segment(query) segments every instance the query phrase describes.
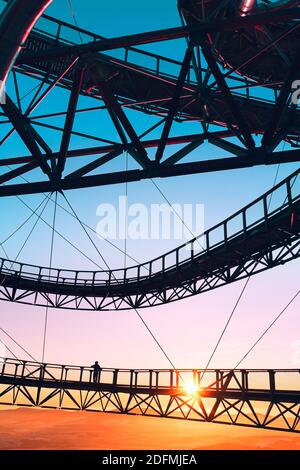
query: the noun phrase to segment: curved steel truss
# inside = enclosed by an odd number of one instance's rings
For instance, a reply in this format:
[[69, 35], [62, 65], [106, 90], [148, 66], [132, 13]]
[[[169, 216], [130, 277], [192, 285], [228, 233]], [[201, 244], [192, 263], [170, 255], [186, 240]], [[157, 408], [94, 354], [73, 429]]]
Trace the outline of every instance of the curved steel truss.
[[[29, 9], [18, 25], [18, 44], [11, 41], [15, 34], [12, 19], [23, 5], [18, 1], [10, 2], [1, 17], [0, 34], [7, 47], [0, 61], [0, 79], [5, 80], [10, 70], [14, 73], [17, 102], [7, 95], [2, 107], [4, 116], [13, 127], [0, 141], [3, 145], [16, 131], [30, 155], [0, 159], [0, 166], [9, 166], [9, 171], [0, 175], [0, 196], [57, 191], [138, 180], [143, 178], [162, 177], [299, 160], [299, 150], [274, 151], [283, 139], [294, 147], [298, 146], [300, 116], [297, 104], [292, 102], [293, 80], [297, 78], [300, 63], [298, 45], [300, 18], [299, 2], [276, 2], [275, 8], [268, 8], [263, 4], [227, 1], [220, 3], [213, 0], [183, 0], [179, 2], [179, 10], [185, 23], [182, 27], [108, 39], [43, 15], [44, 28], [37, 27], [29, 34], [32, 26], [50, 2], [39, 0]], [[297, 172], [272, 191], [190, 243], [147, 263], [122, 270], [94, 272], [69, 271], [32, 266], [3, 259], [0, 268], [0, 299], [63, 308], [110, 310], [154, 306], [203, 292], [284, 263], [299, 256], [299, 192], [295, 191]], [[118, 134], [119, 142], [75, 130], [75, 121], [80, 114], [103, 110], [107, 113]], [[187, 48], [182, 62], [136, 49], [136, 45], [181, 39], [187, 39]], [[57, 86], [68, 94], [67, 110], [36, 116], [35, 111]], [[181, 161], [200, 147], [206, 141], [228, 153], [231, 157], [185, 162]], [[26, 111], [21, 108], [16, 75], [37, 81], [39, 86]], [[105, 166], [118, 159], [124, 151], [129, 153], [136, 165], [136, 169], [110, 173], [105, 172]], [[156, 119], [142, 135], [137, 132], [127, 113], [128, 108]], [[42, 127], [54, 130], [59, 136], [57, 148], [52, 148], [38, 131]], [[14, 180], [39, 169], [45, 180], [16, 184]], [[71, 149], [73, 136], [79, 136], [102, 146]], [[274, 209], [270, 208], [269, 200], [282, 188], [285, 196]], [[197, 122], [200, 130], [191, 136], [184, 133], [184, 125]], [[70, 32], [82, 34], [86, 41], [79, 45], [67, 38]], [[91, 108], [79, 108], [81, 96], [98, 103]], [[183, 132], [175, 137], [171, 132], [174, 121], [181, 122]], [[61, 128], [48, 122], [60, 115], [65, 123]], [[174, 154], [166, 155], [168, 145], [182, 146]], [[68, 161], [76, 158], [78, 168], [68, 171]], [[160, 138], [145, 140], [153, 130], [159, 131]], [[114, 52], [118, 49], [124, 50], [124, 59], [116, 58]], [[253, 220], [249, 214], [257, 207], [258, 215]], [[147, 153], [150, 148], [156, 149], [153, 158]], [[145, 67], [146, 59], [155, 65]], [[84, 158], [95, 156], [88, 164]], [[171, 65], [178, 73], [170, 74]]]
[[176, 249], [144, 264], [117, 270], [105, 271], [74, 271], [34, 266], [2, 259], [0, 267], [0, 299], [5, 300], [67, 309], [96, 310], [117, 310], [149, 307], [171, 302], [219, 287], [283, 264], [300, 256], [300, 170], [297, 171], [256, 200], [199, 237]]

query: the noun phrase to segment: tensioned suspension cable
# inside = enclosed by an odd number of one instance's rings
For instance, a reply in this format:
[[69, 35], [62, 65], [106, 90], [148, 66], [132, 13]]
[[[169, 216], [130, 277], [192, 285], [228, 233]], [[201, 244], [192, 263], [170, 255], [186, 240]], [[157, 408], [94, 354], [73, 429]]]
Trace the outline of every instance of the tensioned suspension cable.
[[284, 314], [293, 303], [299, 295], [300, 293], [300, 288], [298, 291], [287, 304], [276, 317], [255, 342], [244, 355], [242, 358], [237, 364], [234, 369], [237, 369], [244, 360], [253, 350], [257, 345], [266, 335], [277, 322]]
[[[113, 242], [106, 238], [102, 236], [94, 229], [86, 223], [82, 222], [85, 227], [98, 236], [104, 241], [113, 247], [120, 252], [125, 255], [125, 254], [124, 250], [113, 243]], [[73, 213], [68, 210], [64, 207], [58, 202], [57, 201], [57, 206], [72, 217], [76, 219], [76, 218]], [[32, 211], [31, 207], [25, 203], [21, 197], [17, 196], [16, 196], [19, 201], [24, 205], [31, 211]], [[126, 256], [136, 263], [141, 264], [139, 260], [138, 260], [133, 257], [127, 252]], [[70, 245], [78, 251], [82, 254], [83, 254], [80, 250], [67, 239], [65, 239]], [[21, 179], [27, 183], [31, 182], [23, 176], [20, 176], [20, 180]], [[103, 269], [101, 267], [97, 265], [93, 260], [89, 260], [91, 261], [95, 264], [101, 269]], [[64, 236], [60, 234], [60, 233], [56, 231], [56, 233], [62, 237]], [[50, 200], [53, 204], [54, 202], [51, 196]], [[8, 170], [13, 168], [7, 165]], [[45, 222], [42, 218], [41, 221]], [[46, 196], [45, 192], [43, 194]], [[83, 256], [87, 257], [86, 255]]]
[[[151, 336], [167, 360], [171, 365], [173, 369], [176, 369], [175, 365], [166, 352], [148, 325], [139, 312], [137, 308], [134, 307], [133, 309], [136, 313]], [[68, 205], [74, 214], [76, 218], [86, 234], [96, 250], [99, 255], [105, 264], [108, 270], [112, 272], [108, 264], [100, 251], [91, 238], [86, 229], [80, 218], [78, 216], [76, 212], [64, 193], [63, 194], [63, 195]], [[113, 273], [114, 280], [115, 278], [116, 282], [119, 282], [115, 277]]]
[[47, 195], [45, 195], [45, 197], [35, 210], [31, 209], [32, 213], [27, 219], [10, 234], [6, 239], [1, 242], [0, 241], [0, 245], [8, 261], [10, 257], [9, 256], [6, 249], [5, 250], [4, 244], [12, 238], [19, 230], [25, 226], [27, 222], [31, 219], [33, 215], [35, 215], [38, 210], [47, 198]]
[[[36, 359], [30, 354], [28, 350], [27, 350], [16, 340], [2, 327], [0, 327], [0, 329], [10, 340], [24, 352], [34, 361], [36, 361]], [[7, 349], [9, 349], [5, 343], [3, 341], [3, 343]], [[11, 352], [10, 349], [9, 351]]]
[[[124, 243], [124, 267], [126, 270], [127, 264], [127, 241], [128, 221], [128, 213], [127, 215], [128, 207], [128, 181], [126, 181], [125, 184], [125, 192], [126, 204], [126, 208], [124, 216], [125, 216], [124, 227], [125, 232]], [[127, 174], [128, 171], [128, 151], [126, 151], [126, 163], [125, 168]]]
[[[13, 126], [8, 133], [2, 138], [0, 142], [0, 146], [15, 132], [15, 128]], [[23, 100], [38, 88], [40, 87], [40, 84], [39, 84], [35, 86], [24, 95], [22, 97], [20, 100], [21, 103]], [[15, 101], [14, 102], [15, 106], [19, 100]], [[0, 122], [0, 126], [2, 123], [3, 122]]]
[[72, 2], [71, 0], [68, 0], [68, 2], [72, 18], [73, 18], [74, 23], [76, 27], [77, 28], [78, 28], [77, 32], [81, 42], [82, 45], [83, 43], [83, 41], [81, 33], [79, 30], [79, 28], [75, 13]]
[[71, 204], [67, 198], [64, 192], [62, 194], [68, 205], [72, 211], [75, 217], [81, 226], [85, 233], [88, 238], [96, 250], [108, 270], [110, 270], [110, 269], [105, 259], [95, 243], [94, 242], [90, 235], [87, 231], [84, 225], [81, 221]]
[[220, 337], [219, 337], [215, 346], [207, 363], [204, 370], [203, 375], [204, 375], [206, 371], [207, 371], [218, 348], [232, 319], [239, 304], [247, 287], [250, 280], [250, 277], [248, 277], [237, 300], [231, 313], [221, 333]]
[[[2, 327], [0, 327], [0, 331], [1, 331], [12, 341], [24, 352], [33, 360], [36, 361], [36, 359], [30, 354], [28, 350], [21, 345], [18, 341], [13, 338], [11, 334], [10, 334]], [[35, 210], [34, 212], [33, 210], [32, 216], [34, 215], [45, 201], [46, 198], [44, 198], [44, 199]], [[7, 350], [11, 353], [13, 353], [12, 352], [9, 347], [5, 344], [3, 340], [2, 340]], [[14, 259], [15, 262], [20, 254], [20, 251], [15, 260]], [[5, 252], [6, 254], [6, 252], [3, 246], [2, 248], [3, 248]], [[41, 217], [42, 213], [38, 216]], [[46, 205], [43, 210], [44, 211], [46, 207]], [[18, 358], [14, 355], [16, 359]], [[26, 222], [29, 220], [28, 218]], [[17, 229], [14, 233], [16, 233]], [[21, 226], [19, 227], [20, 229], [21, 227]], [[24, 224], [21, 225], [23, 226]]]
[[[42, 210], [34, 224], [27, 236], [25, 240], [21, 246], [16, 256], [12, 262], [10, 268], [11, 268], [14, 262], [16, 262], [19, 257], [21, 253], [25, 247], [29, 239], [37, 225], [41, 217], [49, 202], [49, 197]], [[1, 287], [4, 283], [7, 277], [7, 275], [6, 274], [0, 284]]]
[[[2, 339], [1, 341], [2, 343], [9, 352], [15, 359], [19, 361], [19, 359], [16, 355]], [[3, 359], [5, 359], [4, 357]]]
[[[41, 211], [39, 215], [38, 213], [37, 219], [34, 224], [27, 236], [25, 240], [11, 264], [11, 267], [15, 261], [16, 262], [24, 248], [29, 240], [39, 221], [49, 202], [49, 197], [48, 197], [46, 202], [44, 201], [45, 202], [44, 206]], [[36, 360], [21, 344], [17, 341], [2, 327], [0, 327], [0, 330], [4, 333], [33, 360], [36, 361]], [[3, 286], [7, 277], [7, 274], [2, 280], [0, 284], [0, 286]], [[11, 351], [7, 346], [5, 343], [5, 347], [11, 352]], [[15, 355], [14, 356], [17, 358]]]
[[[21, 361], [17, 356], [9, 347], [3, 340], [1, 340], [2, 344], [6, 347], [5, 348], [11, 355], [13, 357], [18, 361], [21, 362]], [[29, 354], [29, 355], [33, 361], [34, 362], [38, 362], [38, 361]], [[25, 370], [28, 371], [29, 374], [30, 372], [29, 368], [25, 365]], [[5, 359], [7, 358], [2, 358]]]
[[[234, 306], [224, 327], [218, 339], [210, 357], [208, 361], [204, 370], [203, 375], [204, 376], [212, 361], [227, 330], [241, 301], [244, 295], [249, 283], [252, 277], [248, 277], [246, 281]], [[280, 163], [277, 167], [277, 168], [273, 183], [273, 188], [274, 188], [277, 182], [279, 174], [281, 164]], [[271, 203], [273, 194], [273, 192], [269, 201], [268, 208], [269, 210]], [[285, 144], [284, 142], [283, 149], [284, 149]]]
[[[67, 238], [56, 229], [55, 228], [55, 233], [59, 236], [73, 248], [77, 251], [83, 256], [100, 269], [104, 269], [102, 267], [91, 258], [87, 255], [75, 245]], [[28, 210], [33, 211], [31, 207], [21, 198], [18, 196], [16, 196], [17, 198]], [[41, 217], [41, 221], [51, 229], [52, 229], [52, 226], [46, 220]], [[50, 196], [50, 202], [56, 202], [51, 199], [51, 197]], [[57, 203], [57, 207], [62, 207]], [[70, 213], [67, 211], [66, 211], [66, 212]]]
[[195, 238], [200, 247], [204, 250], [204, 248], [197, 237], [186, 224], [185, 222], [178, 212], [173, 206], [170, 201], [166, 196], [164, 193], [154, 180], [151, 177], [151, 181], [156, 188], [159, 192], [163, 198], [167, 203], [174, 213], [178, 218], [181, 222], [183, 226], [187, 229], [190, 234], [192, 235], [193, 239]]
[[29, 216], [12, 232], [2, 241], [0, 243], [1, 246], [8, 242], [12, 237], [24, 227], [27, 223], [36, 213], [45, 201], [47, 197], [46, 195], [45, 197], [37, 207], [34, 211], [33, 208], [30, 216]]
[[[57, 204], [57, 191], [55, 194], [55, 203], [53, 215], [52, 227], [51, 242], [50, 248], [49, 267], [49, 282], [50, 280], [52, 271], [53, 251], [54, 246], [55, 226], [56, 222]], [[49, 301], [47, 298], [47, 303], [46, 307], [45, 316], [44, 328], [43, 337], [42, 360], [42, 363], [44, 363], [45, 353], [46, 341], [47, 337], [48, 317], [49, 305]]]

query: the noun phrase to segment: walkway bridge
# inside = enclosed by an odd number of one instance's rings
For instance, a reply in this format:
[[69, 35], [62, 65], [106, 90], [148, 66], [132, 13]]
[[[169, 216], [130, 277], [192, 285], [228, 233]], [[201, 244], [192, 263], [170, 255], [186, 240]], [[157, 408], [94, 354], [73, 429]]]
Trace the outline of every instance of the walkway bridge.
[[35, 266], [3, 259], [0, 265], [0, 291], [1, 299], [16, 302], [50, 306], [55, 308], [91, 310], [117, 310], [148, 307], [171, 302], [219, 287], [283, 264], [299, 257], [300, 233], [300, 170], [297, 171], [250, 204], [196, 238], [172, 251], [141, 265], [116, 270], [92, 271], [75, 271]]
[[294, 432], [300, 432], [300, 370], [137, 370], [102, 368], [99, 383], [92, 382], [93, 372], [91, 367], [86, 367], [46, 364], [10, 359], [5, 359], [0, 366], [0, 405], [31, 406], [52, 409], [76, 410], [128, 414], [245, 426]]
[[[3, 106], [3, 124], [11, 122], [32, 156], [12, 156], [0, 161], [0, 165], [22, 165], [0, 176], [0, 196], [46, 192], [138, 181], [147, 178], [176, 176], [278, 163], [300, 161], [299, 149], [274, 151], [282, 140], [299, 148], [300, 113], [297, 106], [291, 104], [290, 96], [293, 82], [298, 79], [299, 1], [276, 2], [275, 8], [256, 8], [247, 15], [243, 15], [240, 6], [246, 2], [229, 0], [221, 5], [214, 0], [204, 1], [204, 11], [196, 0], [178, 2], [184, 26], [108, 39], [97, 34], [44, 15], [29, 36], [28, 27], [32, 27], [41, 12], [51, 1], [41, 0], [33, 6], [31, 0], [11, 2], [12, 8], [2, 23], [4, 43], [0, 66], [0, 80], [5, 78], [11, 69], [16, 73], [48, 86], [30, 105], [23, 115], [9, 98]], [[99, 135], [99, 127], [89, 134], [74, 128], [75, 116], [94, 111], [107, 110], [117, 130], [119, 141], [109, 141]], [[183, 60], [177, 60], [154, 53], [143, 51], [135, 46], [179, 39], [187, 40], [189, 44]], [[38, 114], [36, 108], [58, 87], [70, 92], [68, 110]], [[197, 157], [191, 161], [183, 162], [184, 158], [202, 146], [205, 141], [230, 155], [223, 158], [202, 159]], [[136, 169], [102, 172], [108, 164], [119, 157], [124, 151], [128, 151], [135, 162]], [[149, 128], [140, 136], [125, 112], [128, 108], [142, 112], [149, 117]], [[39, 168], [48, 179], [27, 183], [15, 183], [16, 178]], [[38, 129], [55, 131], [64, 140], [60, 149], [60, 138], [55, 149], [38, 133]], [[71, 136], [79, 136], [90, 145], [80, 148], [70, 148]], [[28, 16], [22, 15], [17, 38], [13, 19], [17, 16], [22, 5]], [[93, 106], [80, 108], [78, 102], [81, 96], [92, 98]], [[77, 170], [68, 172], [68, 160], [75, 157], [80, 164]], [[173, 121], [181, 122], [181, 132], [171, 133]], [[199, 132], [190, 135], [190, 122], [199, 123]], [[52, 118], [66, 116], [65, 126], [60, 127]], [[160, 138], [149, 139], [150, 132], [156, 129], [160, 133]], [[168, 145], [178, 146], [174, 154], [166, 155]], [[156, 149], [155, 159], [149, 156], [148, 148]], [[233, 144], [228, 138], [237, 137], [239, 145]], [[79, 34], [85, 44], [77, 44]], [[261, 147], [256, 142], [258, 134], [261, 139]], [[2, 144], [10, 137], [10, 133], [2, 139]], [[87, 156], [96, 158], [87, 164]], [[201, 54], [205, 60], [198, 62]], [[225, 67], [222, 72], [219, 62]]]
[[[0, 197], [55, 192], [155, 178], [300, 161], [299, 140], [300, 119], [299, 107], [291, 98], [294, 81], [299, 79], [300, 2], [284, 0], [275, 2], [251, 1], [182, 0], [178, 2], [183, 26], [108, 39], [43, 15], [52, 0], [10, 0], [0, 19], [0, 83], [2, 88], [10, 72], [14, 75], [15, 103], [9, 95], [2, 104], [1, 123], [12, 127], [0, 140], [2, 145], [16, 132], [27, 150], [26, 156], [9, 155], [0, 160], [0, 167], [9, 166], [9, 171], [0, 175]], [[84, 310], [113, 310], [156, 306], [207, 291], [280, 265], [299, 257], [300, 211], [299, 169], [262, 196], [187, 244], [148, 262], [118, 270], [80, 271], [49, 268], [4, 259], [0, 260], [0, 299], [49, 307]], [[299, 432], [300, 406], [300, 370], [130, 370], [102, 368], [99, 382], [92, 381], [92, 368], [4, 359], [0, 366], [0, 404], [74, 410], [83, 410], [173, 418]], [[79, 114], [103, 110], [108, 113], [117, 132], [118, 141], [74, 130], [74, 123]], [[179, 61], [142, 51], [136, 46], [184, 38], [187, 42], [183, 60]], [[40, 115], [34, 112], [57, 86], [70, 94], [66, 109]], [[230, 154], [229, 158], [196, 159], [189, 162], [181, 162], [206, 141]], [[21, 75], [38, 82], [38, 88], [25, 111], [20, 105], [18, 79]], [[138, 169], [105, 173], [101, 169], [125, 152], [133, 158]], [[128, 107], [151, 117], [151, 123], [140, 136], [125, 112]], [[193, 121], [199, 124], [199, 131], [193, 134], [172, 135], [171, 130], [174, 121], [189, 125]], [[39, 127], [54, 131], [59, 137], [56, 145], [46, 141], [38, 131]], [[98, 144], [72, 149], [71, 139], [74, 135]], [[78, 103], [82, 96], [91, 98], [96, 105], [91, 108], [79, 108]], [[66, 118], [63, 127], [55, 126], [50, 120], [59, 116]], [[81, 159], [76, 170], [68, 168], [69, 158]], [[165, 155], [168, 145], [182, 146], [173, 155]], [[281, 142], [289, 143], [289, 151], [275, 151]], [[161, 127], [159, 138], [147, 140], [150, 134]], [[86, 39], [84, 44], [75, 43], [74, 33]], [[148, 148], [156, 148], [155, 158], [149, 156]], [[15, 178], [25, 178], [26, 183], [16, 184]], [[26, 177], [36, 170], [34, 182]], [[44, 351], [47, 329], [46, 320], [44, 334]], [[96, 157], [87, 163], [86, 156]]]

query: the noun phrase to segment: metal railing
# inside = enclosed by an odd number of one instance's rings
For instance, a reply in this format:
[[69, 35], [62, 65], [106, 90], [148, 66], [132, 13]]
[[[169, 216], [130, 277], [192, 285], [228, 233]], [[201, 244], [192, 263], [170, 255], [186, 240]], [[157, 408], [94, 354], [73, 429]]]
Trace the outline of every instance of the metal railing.
[[[300, 369], [238, 369], [234, 370], [228, 369], [210, 369], [206, 370], [200, 369], [182, 369], [178, 370], [170, 369], [128, 369], [100, 368], [99, 378], [96, 382], [103, 386], [125, 388], [159, 390], [166, 391], [174, 389], [184, 390], [187, 394], [194, 385], [196, 390], [222, 391], [225, 387], [229, 391], [281, 391], [300, 392]], [[30, 381], [32, 385], [50, 382], [55, 383], [58, 387], [70, 384], [77, 386], [93, 383], [93, 367], [67, 365], [47, 364], [4, 358], [0, 364], [0, 384], [3, 377], [16, 381], [21, 379]]]
[[[75, 46], [78, 42], [78, 33], [85, 43], [107, 39], [105, 37], [82, 28], [73, 25], [47, 15], [43, 15], [39, 21], [39, 25], [34, 28], [30, 38], [28, 38], [27, 43], [29, 50], [34, 46], [34, 41], [38, 47], [37, 41], [40, 34], [40, 40], [43, 38], [53, 44], [58, 43], [65, 45]], [[180, 61], [157, 54], [139, 49], [134, 47], [123, 47], [118, 49], [116, 55], [112, 56], [113, 51], [110, 51], [110, 56], [106, 57], [113, 57], [120, 60], [125, 63], [133, 63], [143, 70], [146, 70], [156, 75], [171, 78], [178, 76], [182, 65]], [[186, 80], [186, 84], [191, 84], [196, 85], [193, 66], [190, 64]], [[174, 69], [174, 74], [170, 73], [170, 69]], [[34, 33], [38, 34], [35, 38]], [[148, 66], [144, 65], [148, 62]], [[77, 36], [75, 41], [75, 35]]]
[[54, 285], [96, 288], [101, 286], [106, 287], [113, 285], [127, 285], [151, 280], [160, 275], [164, 276], [174, 270], [178, 271], [185, 265], [190, 265], [203, 256], [212, 256], [214, 250], [222, 248], [227, 249], [230, 244], [242, 237], [246, 240], [256, 229], [263, 230], [268, 230], [272, 218], [284, 211], [292, 212], [296, 203], [300, 201], [300, 183], [299, 174], [299, 169], [264, 194], [229, 217], [190, 241], [162, 255], [142, 264], [120, 269], [96, 271], [85, 271], [49, 268], [22, 263], [0, 258], [0, 274], [6, 278], [11, 277], [25, 280]]
[[[109, 55], [100, 54], [108, 59], [115, 59], [116, 65], [119, 59], [120, 63], [132, 65], [136, 65], [139, 70], [143, 70], [162, 78], [177, 79], [179, 75], [182, 65], [181, 61], [137, 48], [133, 46], [116, 49], [114, 57], [114, 52], [110, 51]], [[33, 29], [33, 35], [29, 36], [27, 45], [30, 46], [30, 41], [34, 34], [37, 33], [53, 42], [60, 42], [61, 44], [73, 46], [78, 43], [78, 33], [85, 43], [108, 39], [100, 35], [45, 14], [39, 19], [39, 24]], [[243, 88], [247, 84], [244, 93], [238, 92], [233, 93], [237, 96], [249, 99], [254, 99], [267, 104], [273, 104], [277, 98], [276, 87], [272, 91], [274, 95], [274, 100], [262, 98], [260, 93], [256, 93], [256, 86], [252, 89], [251, 84], [255, 84], [251, 80], [243, 77], [238, 74], [232, 74], [230, 77], [231, 82], [237, 84], [237, 90], [240, 88], [239, 85]], [[197, 86], [197, 80], [195, 75], [194, 66], [190, 64], [185, 82], [185, 86]], [[202, 67], [200, 72], [205, 73], [206, 69]], [[269, 90], [273, 89], [268, 86]], [[75, 34], [77, 37], [75, 41]]]

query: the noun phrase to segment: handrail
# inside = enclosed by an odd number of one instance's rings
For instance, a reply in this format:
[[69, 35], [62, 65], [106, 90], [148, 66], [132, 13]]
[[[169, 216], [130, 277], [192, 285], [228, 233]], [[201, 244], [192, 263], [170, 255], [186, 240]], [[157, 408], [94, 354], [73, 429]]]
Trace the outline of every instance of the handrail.
[[[96, 387], [102, 387], [108, 390], [112, 387], [126, 393], [132, 390], [148, 390], [155, 393], [168, 393], [176, 391], [180, 394], [189, 394], [189, 384], [195, 385], [200, 394], [204, 391], [216, 393], [223, 392], [243, 392], [283, 393], [300, 393], [300, 369], [181, 369], [137, 369], [103, 368], [99, 366], [99, 369], [93, 371], [93, 366], [75, 366], [41, 363], [16, 359], [2, 358], [2, 365], [0, 357], [0, 384], [15, 383], [22, 380], [30, 386], [51, 386], [64, 387], [64, 386], [81, 389], [91, 388], [91, 384]], [[293, 378], [297, 378], [297, 385], [291, 383], [283, 389], [278, 381], [282, 374], [293, 374]], [[265, 380], [260, 382], [261, 377]]]
[[[227, 368], [217, 369], [219, 368], [205, 369], [189, 368], [171, 369], [169, 368], [165, 369], [159, 368], [145, 369], [119, 368], [105, 367], [101, 367], [101, 370], [111, 372], [117, 370], [121, 372], [130, 372], [132, 371], [142, 373], [151, 371], [158, 372], [163, 372], [167, 373], [171, 371], [171, 370], [179, 372], [192, 372], [196, 371], [201, 372], [214, 372], [219, 371], [226, 372], [230, 372], [234, 370], [234, 372], [242, 372], [246, 370], [250, 373], [262, 372], [268, 372], [271, 370], [280, 373], [284, 373], [295, 372], [300, 374], [300, 369], [298, 368], [291, 369], [287, 368], [274, 369], [266, 368], [252, 368], [248, 369], [238, 368], [237, 369]], [[38, 367], [64, 368], [78, 370], [83, 369], [87, 370], [91, 370], [93, 368], [90, 366], [76, 365], [52, 363], [34, 362], [36, 361], [4, 357], [0, 357], [0, 376], [1, 374], [1, 364], [22, 365]]]
[[[36, 280], [40, 282], [46, 282], [54, 284], [74, 285], [78, 286], [83, 285], [90, 286], [120, 284], [135, 282], [138, 280], [148, 279], [161, 273], [165, 273], [195, 259], [204, 254], [209, 253], [213, 250], [224, 245], [244, 233], [246, 236], [249, 231], [265, 221], [267, 223], [275, 215], [288, 208], [292, 211], [293, 206], [300, 198], [300, 190], [294, 197], [292, 194], [293, 187], [292, 180], [296, 180], [300, 173], [300, 169], [298, 169], [282, 181], [256, 199], [222, 221], [198, 236], [174, 249], [155, 258], [141, 264], [112, 270], [77, 270], [57, 268], [52, 268], [17, 262], [2, 258], [0, 258], [0, 274], [7, 276], [18, 276], [23, 279]], [[268, 197], [274, 194], [280, 188], [284, 188], [284, 202], [272, 210], [268, 209]], [[247, 211], [252, 208], [262, 203], [261, 208], [262, 214], [253, 222], [247, 224]], [[231, 221], [241, 216], [242, 214], [241, 223], [238, 228], [233, 234], [228, 235], [227, 228]], [[211, 242], [211, 237], [214, 232], [222, 228], [222, 237], [216, 242]], [[179, 254], [181, 250], [186, 250], [187, 255], [181, 261]], [[166, 259], [170, 257], [176, 261], [171, 264], [166, 266]], [[157, 270], [153, 269], [158, 262], [161, 269]], [[206, 247], [202, 245], [200, 240], [205, 240]], [[136, 275], [130, 277], [130, 273], [136, 273]], [[199, 243], [200, 250], [196, 248]], [[145, 273], [140, 272], [144, 269]]]
[[[57, 32], [55, 35], [36, 26], [33, 30], [46, 36], [53, 39], [58, 40], [60, 37], [62, 27], [71, 30], [75, 33], [78, 32], [89, 37], [94, 41], [107, 39], [106, 37], [71, 24], [67, 22], [45, 14], [41, 18], [57, 25]], [[124, 61], [128, 63], [128, 51], [133, 52], [142, 57], [152, 57], [156, 62], [155, 71], [169, 77], [173, 77], [175, 76], [160, 71], [160, 62], [176, 65], [181, 68], [183, 62], [162, 55], [151, 52], [132, 46], [122, 47], [119, 49], [124, 51]], [[231, 76], [231, 80], [243, 84], [245, 83], [245, 79], [238, 74]], [[66, 43], [74, 45], [77, 44], [74, 42], [62, 37], [62, 40]], [[196, 85], [197, 81], [193, 81], [188, 77], [187, 83]], [[193, 69], [193, 65], [189, 65], [189, 76]], [[146, 70], [150, 70], [154, 71], [154, 68], [142, 67]], [[202, 72], [206, 71], [205, 67], [201, 67]], [[251, 82], [249, 78], [246, 81]], [[245, 96], [244, 94], [239, 96]]]

